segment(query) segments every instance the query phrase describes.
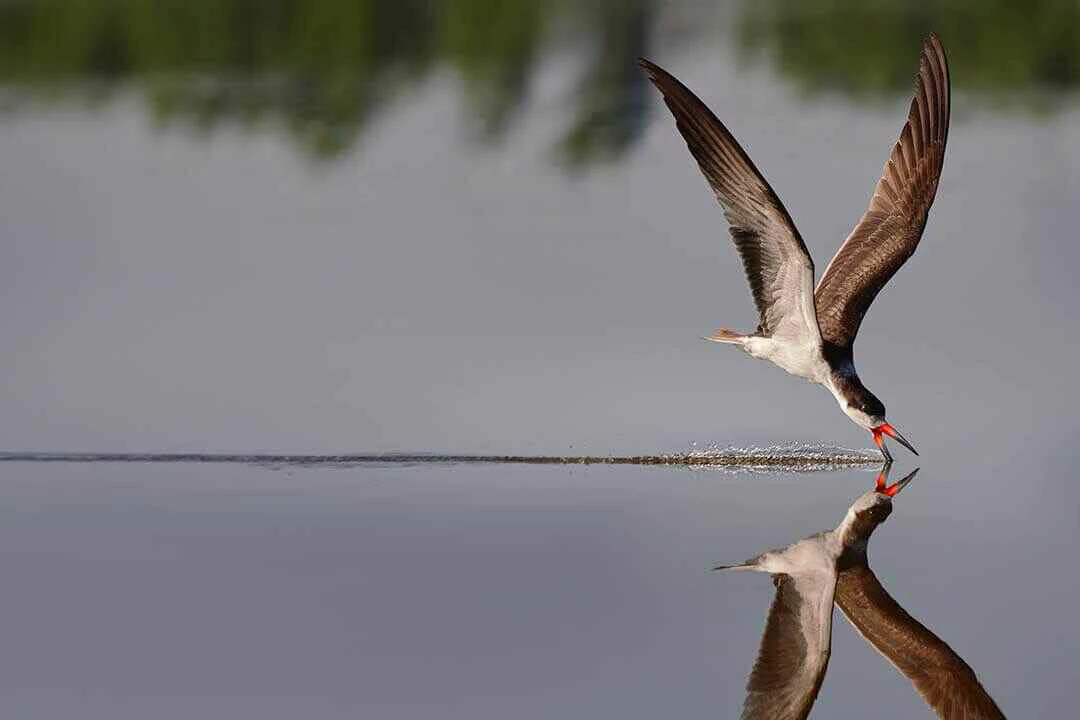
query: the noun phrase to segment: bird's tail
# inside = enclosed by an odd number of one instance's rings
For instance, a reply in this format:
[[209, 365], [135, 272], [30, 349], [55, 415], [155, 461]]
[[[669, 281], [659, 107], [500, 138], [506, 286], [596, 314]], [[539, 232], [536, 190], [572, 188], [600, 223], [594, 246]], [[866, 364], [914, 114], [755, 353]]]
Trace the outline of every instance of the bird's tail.
[[729, 329], [718, 329], [713, 335], [704, 337], [704, 339], [714, 342], [742, 345], [749, 336]]
[[764, 555], [760, 555], [739, 564], [729, 565], [720, 565], [712, 568], [713, 571], [744, 570], [750, 570], [763, 571], [761, 564]]

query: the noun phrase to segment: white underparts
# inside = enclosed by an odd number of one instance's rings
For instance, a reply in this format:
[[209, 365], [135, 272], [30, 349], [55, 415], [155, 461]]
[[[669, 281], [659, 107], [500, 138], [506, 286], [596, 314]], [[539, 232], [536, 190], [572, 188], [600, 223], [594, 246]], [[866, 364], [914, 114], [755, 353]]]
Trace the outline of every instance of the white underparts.
[[741, 344], [745, 351], [753, 357], [770, 361], [787, 372], [815, 383], [829, 385], [828, 381], [831, 371], [821, 351], [820, 345], [813, 343], [801, 343], [777, 340], [771, 337], [750, 336]]

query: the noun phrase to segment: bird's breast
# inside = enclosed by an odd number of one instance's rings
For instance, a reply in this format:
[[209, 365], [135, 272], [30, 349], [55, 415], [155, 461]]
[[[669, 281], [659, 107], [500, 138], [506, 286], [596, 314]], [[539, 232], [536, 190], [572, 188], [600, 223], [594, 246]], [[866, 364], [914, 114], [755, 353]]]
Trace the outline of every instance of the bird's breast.
[[747, 339], [743, 347], [753, 357], [769, 361], [791, 374], [815, 383], [824, 383], [829, 375], [829, 367], [823, 356], [820, 345], [809, 343], [799, 343], [779, 340], [769, 337], [755, 337]]

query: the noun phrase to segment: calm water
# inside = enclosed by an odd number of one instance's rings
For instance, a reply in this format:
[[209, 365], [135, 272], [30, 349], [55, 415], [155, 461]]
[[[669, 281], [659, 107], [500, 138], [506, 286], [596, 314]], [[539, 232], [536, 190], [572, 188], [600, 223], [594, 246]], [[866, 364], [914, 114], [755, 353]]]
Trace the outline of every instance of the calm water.
[[[937, 28], [951, 56], [955, 111], [942, 183], [921, 248], [872, 307], [856, 348], [861, 374], [920, 452], [921, 472], [872, 542], [871, 563], [888, 591], [965, 657], [1009, 717], [1065, 717], [1077, 705], [1075, 607], [1080, 510], [1071, 470], [1078, 452], [1075, 199], [1080, 189], [1080, 14], [1071, 3], [1039, 2], [1021, 15], [1005, 3], [942, 3], [913, 14], [906, 3], [784, 3], [320, 2], [9, 3], [0, 8], [0, 310], [0, 438], [8, 451], [644, 455], [791, 442], [869, 445], [823, 391], [699, 337], [719, 327], [753, 328], [753, 308], [721, 215], [664, 109], [631, 64], [642, 53], [668, 67], [714, 107], [779, 192], [821, 269], [862, 211], [905, 114], [921, 34]], [[7, 717], [628, 718], [736, 716], [774, 587], [764, 576], [715, 577], [706, 570], [834, 526], [875, 477], [868, 469], [794, 474], [677, 467], [345, 464], [0, 463], [0, 710]], [[915, 691], [837, 616], [831, 664], [814, 717], [926, 716]], [[916, 459], [897, 449], [899, 474]]]

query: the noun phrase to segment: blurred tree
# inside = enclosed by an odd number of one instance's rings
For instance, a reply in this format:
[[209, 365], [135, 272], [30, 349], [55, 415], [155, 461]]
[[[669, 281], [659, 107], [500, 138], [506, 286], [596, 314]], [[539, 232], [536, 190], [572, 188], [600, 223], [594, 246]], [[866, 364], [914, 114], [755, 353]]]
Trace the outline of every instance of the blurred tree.
[[572, 127], [561, 144], [562, 155], [571, 168], [579, 168], [594, 161], [617, 158], [635, 141], [643, 130], [647, 104], [646, 87], [648, 83], [636, 60], [646, 54], [652, 7], [650, 0], [604, 0], [580, 6], [577, 11], [584, 19], [583, 26], [589, 28], [589, 36], [598, 38], [590, 53], [591, 61], [579, 94], [579, 108]]
[[532, 68], [538, 57], [550, 4], [533, 0], [451, 0], [440, 5], [441, 49], [448, 62], [458, 68], [464, 82], [471, 118], [478, 121], [483, 135], [488, 139], [501, 138], [505, 132], [510, 119], [526, 95]]
[[926, 0], [918, 3], [907, 0], [759, 0], [744, 2], [738, 39], [743, 53], [766, 52], [775, 62], [781, 75], [794, 81], [805, 92], [836, 90], [858, 97], [878, 97], [910, 89], [915, 72], [911, 62], [923, 38], [931, 29], [939, 33], [947, 47], [954, 83], [966, 92], [982, 94], [996, 104], [1039, 109], [1043, 95], [1075, 90], [1080, 79], [1080, 5], [1074, 0]]
[[[467, 118], [485, 142], [503, 138], [528, 95], [535, 67], [558, 32], [567, 31], [588, 53], [571, 125], [557, 151], [570, 169], [621, 156], [640, 135], [648, 102], [644, 78], [634, 63], [654, 34], [661, 0], [18, 0], [0, 3], [0, 110], [12, 112], [35, 100], [101, 103], [119, 89], [137, 88], [160, 124], [183, 122], [206, 133], [226, 121], [249, 126], [270, 122], [285, 128], [312, 158], [335, 158], [352, 146], [371, 118], [408, 87], [427, 78], [435, 67], [451, 67], [461, 78]], [[957, 86], [1006, 105], [1042, 109], [1045, 99], [1073, 91], [1080, 82], [1080, 6], [1073, 0], [930, 0], [920, 3], [898, 0], [739, 0], [738, 44], [745, 54], [762, 53], [804, 91], [838, 90], [865, 99], [907, 92], [913, 74], [912, 59], [925, 32], [935, 28], [946, 40]]]

